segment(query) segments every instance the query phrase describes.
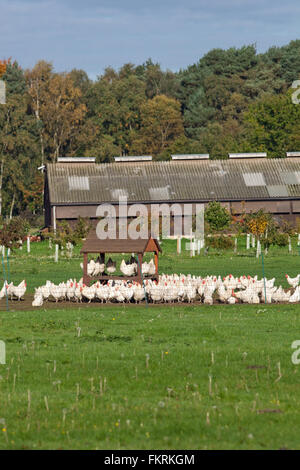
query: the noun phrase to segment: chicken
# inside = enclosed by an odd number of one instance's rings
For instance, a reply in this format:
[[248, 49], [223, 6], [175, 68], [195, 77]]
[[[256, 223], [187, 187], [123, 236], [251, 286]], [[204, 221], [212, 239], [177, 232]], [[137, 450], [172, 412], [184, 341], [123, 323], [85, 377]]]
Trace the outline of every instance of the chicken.
[[7, 290], [7, 285], [5, 281], [4, 284], [0, 292], [0, 300], [6, 296]]
[[56, 302], [63, 299], [65, 295], [64, 294], [64, 287], [61, 285], [56, 285], [52, 284], [50, 288], [50, 292], [52, 297], [54, 298]]
[[142, 263], [142, 274], [144, 275], [148, 275], [149, 273], [149, 264], [147, 262], [143, 262], [145, 263]]
[[116, 262], [113, 262], [111, 258], [110, 257], [107, 263], [106, 262], [106, 267], [107, 271], [109, 274], [113, 274], [116, 270]]
[[9, 283], [8, 285], [6, 281], [6, 289], [7, 296], [11, 298], [11, 300], [12, 300], [14, 292], [14, 286], [12, 281], [10, 284]]
[[133, 288], [133, 297], [136, 303], [138, 303], [143, 300], [144, 300], [145, 296], [145, 292], [143, 287], [140, 284], [136, 283]]
[[75, 283], [72, 281], [68, 281], [67, 284], [67, 288], [66, 297], [70, 300], [74, 299], [75, 295]]
[[217, 292], [219, 299], [222, 303], [226, 303], [230, 297], [232, 297], [233, 288], [229, 289], [231, 288], [226, 289], [224, 285], [220, 285], [222, 286], [218, 287]]
[[290, 278], [288, 274], [285, 275], [287, 276], [285, 276], [289, 285], [293, 287], [295, 289], [299, 284], [300, 274], [299, 274], [294, 278]]
[[13, 287], [12, 291], [14, 296], [18, 298], [19, 302], [21, 299], [25, 294], [26, 292], [27, 285], [25, 280], [24, 280], [17, 286], [13, 286]]
[[294, 293], [290, 296], [289, 301], [291, 303], [293, 303], [300, 302], [300, 286], [297, 286]]
[[213, 300], [212, 296], [207, 294], [208, 295], [204, 295], [204, 304], [213, 305]]
[[94, 272], [96, 263], [95, 262], [93, 259], [91, 260], [90, 261], [87, 266], [87, 274], [90, 276], [92, 276]]
[[151, 300], [152, 298], [153, 303], [160, 302], [163, 300], [163, 290], [162, 286], [156, 285], [156, 284], [152, 286], [149, 292], [150, 296]]
[[84, 285], [81, 292], [83, 297], [84, 297], [88, 299], [89, 303], [94, 299], [95, 295], [95, 287], [93, 286], [89, 287]]
[[165, 285], [163, 292], [163, 300], [168, 303], [168, 302], [172, 302], [173, 303], [176, 299], [177, 301], [177, 290], [175, 286], [169, 285], [166, 282]]
[[197, 293], [197, 291], [195, 287], [191, 285], [186, 285], [184, 289], [184, 296], [187, 300], [189, 304], [190, 303], [195, 300]]
[[99, 263], [101, 262], [96, 261], [93, 273], [92, 275], [94, 276], [98, 276], [100, 274], [101, 276], [105, 270], [105, 264], [103, 263]]
[[103, 304], [104, 300], [106, 303], [109, 297], [109, 286], [105, 285], [97, 284], [96, 287], [95, 295]]
[[266, 303], [272, 303], [274, 293], [275, 293], [277, 289], [276, 287], [268, 288], [266, 286], [266, 293], [263, 289], [262, 296], [262, 301]]
[[153, 260], [154, 259], [151, 259], [148, 266], [149, 266], [148, 273], [149, 276], [154, 276], [156, 273], [156, 269], [155, 264]]
[[52, 285], [51, 281], [47, 280], [45, 285], [44, 285], [39, 288], [40, 290], [41, 295], [43, 296], [43, 300], [48, 300], [51, 294], [50, 289], [51, 285]]
[[133, 264], [126, 264], [124, 260], [123, 259], [120, 266], [120, 270], [125, 276], [129, 277], [133, 276], [135, 273], [135, 265]]
[[127, 286], [123, 285], [120, 287], [120, 291], [124, 297], [124, 298], [126, 302], [130, 302], [130, 301], [133, 297], [134, 292], [131, 284], [130, 284]]
[[82, 295], [83, 285], [82, 287], [81, 283], [76, 283], [75, 286], [75, 297], [77, 303], [79, 301], [82, 302]]
[[114, 299], [118, 302], [123, 303], [125, 301], [125, 297], [122, 292], [120, 288], [121, 287], [115, 287], [114, 292]]
[[286, 292], [284, 290], [282, 287], [281, 285], [273, 295], [273, 298], [274, 302], [288, 302], [291, 296], [291, 292], [290, 291]]
[[34, 297], [32, 304], [33, 307], [41, 307], [43, 304], [43, 296], [40, 294], [35, 296]]

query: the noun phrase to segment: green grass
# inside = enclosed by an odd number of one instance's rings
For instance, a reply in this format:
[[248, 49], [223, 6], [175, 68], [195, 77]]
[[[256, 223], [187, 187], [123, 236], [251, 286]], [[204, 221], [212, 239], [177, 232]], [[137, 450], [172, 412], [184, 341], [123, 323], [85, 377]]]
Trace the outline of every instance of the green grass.
[[[0, 322], [1, 336], [6, 342], [8, 364], [0, 366], [0, 394], [1, 410], [0, 449], [8, 449], [259, 449], [300, 448], [298, 436], [295, 430], [300, 424], [299, 367], [291, 363], [291, 343], [299, 337], [300, 317], [299, 307], [295, 306], [241, 306], [215, 306], [165, 307], [129, 307], [117, 306], [81, 308], [66, 311], [54, 310], [17, 313], [2, 313]], [[281, 410], [277, 412], [259, 413], [260, 410]], [[278, 365], [279, 361], [282, 376], [279, 381]], [[102, 377], [102, 395], [99, 391]], [[27, 398], [30, 390], [30, 406]]]
[[[0, 339], [6, 342], [6, 365], [0, 365], [0, 449], [300, 449], [296, 428], [300, 425], [299, 367], [291, 362], [292, 342], [299, 339], [300, 315], [299, 305], [250, 305], [132, 306], [91, 304], [58, 309], [0, 312]], [[175, 255], [176, 241], [162, 241], [163, 255], [160, 260], [160, 272], [177, 272], [197, 274], [261, 274], [261, 260], [256, 259], [254, 251], [246, 253], [244, 239], [240, 239], [238, 254], [213, 252], [207, 256], [200, 255], [192, 259], [184, 250], [181, 256]], [[32, 244], [31, 254], [20, 251], [13, 254], [10, 264], [11, 278], [16, 283], [26, 278], [30, 292], [48, 279], [57, 282], [73, 277], [81, 278], [79, 248], [77, 246], [72, 260], [61, 258], [56, 265], [46, 243]], [[293, 254], [288, 254], [286, 248], [272, 248], [265, 260], [265, 271], [268, 278], [275, 276], [278, 283], [286, 287], [285, 272], [293, 276], [300, 272], [298, 251], [294, 243]]]

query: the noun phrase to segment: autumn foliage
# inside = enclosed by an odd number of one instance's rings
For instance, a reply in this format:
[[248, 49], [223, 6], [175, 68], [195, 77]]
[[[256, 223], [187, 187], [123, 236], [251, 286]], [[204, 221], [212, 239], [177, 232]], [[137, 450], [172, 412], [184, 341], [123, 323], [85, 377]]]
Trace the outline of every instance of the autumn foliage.
[[11, 61], [10, 57], [9, 59], [5, 60], [0, 60], [0, 78], [5, 74], [7, 66]]

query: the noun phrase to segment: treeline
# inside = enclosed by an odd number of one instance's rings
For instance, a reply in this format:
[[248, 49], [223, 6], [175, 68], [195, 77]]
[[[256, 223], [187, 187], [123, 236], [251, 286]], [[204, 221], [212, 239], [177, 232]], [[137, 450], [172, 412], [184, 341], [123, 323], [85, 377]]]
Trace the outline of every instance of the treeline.
[[43, 202], [43, 175], [36, 169], [45, 163], [56, 161], [58, 156], [96, 156], [98, 162], [110, 162], [115, 155], [134, 155], [151, 154], [157, 160], [169, 159], [171, 153], [210, 153], [212, 158], [227, 158], [228, 152], [267, 151], [270, 157], [283, 157], [288, 150], [300, 150], [300, 106], [293, 105], [291, 84], [300, 77], [300, 39], [282, 47], [272, 47], [265, 53], [258, 55], [254, 46], [211, 50], [196, 63], [176, 73], [162, 70], [160, 65], [149, 60], [141, 65], [126, 64], [117, 71], [109, 67], [95, 81], [91, 81], [85, 71], [76, 69], [68, 73], [56, 73], [50, 63], [39, 61], [32, 70], [24, 70], [15, 62], [1, 62], [0, 72], [7, 86], [7, 105], [0, 105], [0, 216], [22, 215], [41, 214]]

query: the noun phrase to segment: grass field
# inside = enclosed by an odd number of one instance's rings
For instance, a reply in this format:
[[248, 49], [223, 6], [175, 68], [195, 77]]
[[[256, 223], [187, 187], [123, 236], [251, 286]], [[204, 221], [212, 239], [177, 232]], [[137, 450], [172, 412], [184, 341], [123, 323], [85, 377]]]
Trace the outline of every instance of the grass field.
[[[96, 304], [27, 311], [6, 311], [2, 301], [0, 316], [0, 339], [6, 342], [6, 365], [0, 365], [0, 449], [263, 449], [300, 449], [297, 431], [300, 425], [299, 367], [291, 362], [292, 342], [300, 339], [300, 305], [237, 305], [145, 306], [101, 305]], [[162, 241], [163, 255], [160, 261], [160, 271], [198, 274], [261, 274], [261, 260], [257, 260], [253, 251], [245, 253], [245, 241], [241, 238], [237, 255], [231, 252], [196, 256], [192, 260], [187, 252], [175, 256], [175, 241]], [[32, 253], [19, 252], [14, 254], [10, 263], [11, 278], [16, 283], [26, 278], [30, 293], [47, 279], [57, 282], [73, 277], [81, 278], [79, 246], [72, 260], [61, 259], [56, 265], [46, 243], [32, 244]], [[268, 278], [275, 277], [285, 288], [285, 272], [293, 276], [300, 272], [298, 251], [294, 244], [293, 254], [288, 254], [286, 248], [271, 249], [265, 260], [265, 271]]]

